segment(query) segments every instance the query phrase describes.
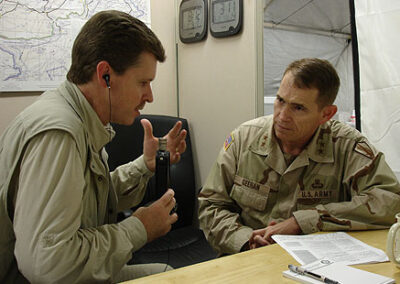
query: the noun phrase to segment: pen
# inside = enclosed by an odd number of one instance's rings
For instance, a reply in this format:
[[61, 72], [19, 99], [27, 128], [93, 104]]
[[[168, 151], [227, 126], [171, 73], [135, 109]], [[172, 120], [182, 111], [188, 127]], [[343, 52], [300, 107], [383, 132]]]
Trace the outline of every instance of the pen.
[[296, 266], [291, 264], [288, 265], [289, 270], [295, 273], [307, 276], [325, 283], [332, 284], [340, 284], [339, 282], [317, 274], [307, 270], [301, 267]]

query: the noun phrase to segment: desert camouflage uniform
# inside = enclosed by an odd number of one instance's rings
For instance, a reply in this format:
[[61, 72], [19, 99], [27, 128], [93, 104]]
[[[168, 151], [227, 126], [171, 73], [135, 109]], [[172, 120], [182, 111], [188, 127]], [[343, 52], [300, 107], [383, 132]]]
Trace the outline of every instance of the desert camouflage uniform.
[[395, 214], [400, 211], [400, 186], [394, 174], [385, 161], [383, 153], [378, 151], [355, 129], [337, 121], [330, 121], [319, 127], [309, 144], [291, 163], [287, 163], [272, 131], [273, 116], [266, 116], [244, 123], [231, 133], [213, 166], [199, 197], [199, 209], [200, 225], [213, 247], [221, 253], [237, 253], [248, 240], [253, 230], [266, 227], [271, 221], [280, 222], [294, 215], [304, 234], [320, 231], [347, 230], [360, 230], [386, 228], [395, 222]]

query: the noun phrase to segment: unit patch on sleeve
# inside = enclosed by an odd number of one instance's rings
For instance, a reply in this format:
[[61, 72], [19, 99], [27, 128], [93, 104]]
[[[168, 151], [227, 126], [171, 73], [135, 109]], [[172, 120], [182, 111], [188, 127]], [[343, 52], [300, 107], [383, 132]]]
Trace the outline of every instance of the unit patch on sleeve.
[[230, 134], [227, 138], [224, 143], [224, 148], [226, 152], [227, 150], [233, 142], [234, 140], [233, 134], [231, 132]]
[[374, 157], [374, 153], [373, 151], [366, 142], [358, 142], [355, 146], [355, 152], [356, 152], [365, 156], [371, 159], [375, 158]]

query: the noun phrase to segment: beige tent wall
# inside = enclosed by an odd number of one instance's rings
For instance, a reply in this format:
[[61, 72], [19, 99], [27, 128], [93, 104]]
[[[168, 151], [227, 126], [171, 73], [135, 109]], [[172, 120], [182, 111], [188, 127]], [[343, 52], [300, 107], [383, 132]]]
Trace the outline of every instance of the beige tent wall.
[[197, 184], [203, 184], [214, 161], [226, 138], [233, 129], [243, 122], [254, 118], [263, 113], [263, 64], [262, 45], [263, 1], [244, 0], [243, 28], [240, 34], [227, 38], [214, 38], [209, 31], [206, 40], [195, 43], [185, 44], [178, 40], [179, 101], [179, 111], [181, 116], [188, 119], [191, 127], [191, 134], [193, 146], [196, 154], [195, 161], [199, 168], [197, 172]]

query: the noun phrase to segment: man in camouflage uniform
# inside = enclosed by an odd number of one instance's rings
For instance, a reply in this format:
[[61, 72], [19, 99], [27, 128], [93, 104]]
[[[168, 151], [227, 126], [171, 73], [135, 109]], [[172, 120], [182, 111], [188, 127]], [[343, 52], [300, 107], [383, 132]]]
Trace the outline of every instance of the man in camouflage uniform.
[[274, 116], [261, 117], [244, 123], [234, 130], [227, 139], [213, 167], [199, 196], [199, 209], [200, 225], [212, 246], [222, 254], [230, 254], [274, 243], [270, 236], [277, 234], [307, 234], [319, 231], [358, 230], [388, 228], [395, 220], [394, 215], [400, 211], [400, 186], [394, 174], [385, 161], [383, 153], [378, 151], [355, 129], [341, 122], [330, 120], [338, 110], [334, 103], [340, 83], [336, 71], [328, 61], [317, 59], [302, 59], [289, 65], [284, 74], [274, 105]]

